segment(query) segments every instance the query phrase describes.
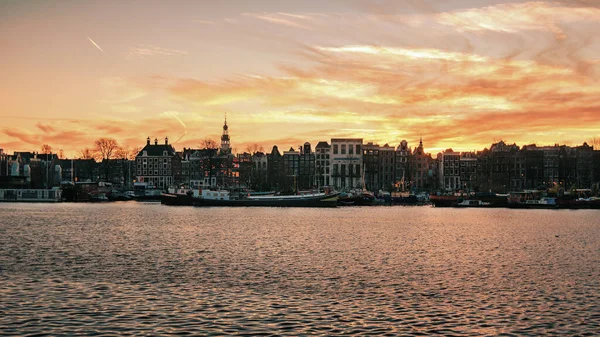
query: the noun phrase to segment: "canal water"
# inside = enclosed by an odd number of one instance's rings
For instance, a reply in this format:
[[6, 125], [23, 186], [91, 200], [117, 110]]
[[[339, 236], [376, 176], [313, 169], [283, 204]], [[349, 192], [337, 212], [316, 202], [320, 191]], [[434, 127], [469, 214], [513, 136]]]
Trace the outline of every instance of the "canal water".
[[9, 335], [251, 335], [437, 335], [458, 336], [507, 335], [529, 336], [548, 335], [599, 335], [600, 327], [600, 211], [584, 210], [445, 209], [426, 207], [387, 207], [323, 209], [166, 207], [158, 204], [129, 202], [105, 204], [0, 204], [0, 335]]

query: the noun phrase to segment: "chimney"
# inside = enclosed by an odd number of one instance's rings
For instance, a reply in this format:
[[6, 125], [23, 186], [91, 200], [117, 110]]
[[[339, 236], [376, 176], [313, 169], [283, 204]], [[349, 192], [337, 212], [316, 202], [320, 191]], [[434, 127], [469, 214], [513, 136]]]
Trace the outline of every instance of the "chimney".
[[165, 140], [165, 145], [168, 145], [168, 137], [166, 137]]
[[155, 145], [158, 145], [158, 141], [156, 137], [155, 140]]
[[147, 145], [150, 145], [150, 139], [148, 136], [147, 141]]

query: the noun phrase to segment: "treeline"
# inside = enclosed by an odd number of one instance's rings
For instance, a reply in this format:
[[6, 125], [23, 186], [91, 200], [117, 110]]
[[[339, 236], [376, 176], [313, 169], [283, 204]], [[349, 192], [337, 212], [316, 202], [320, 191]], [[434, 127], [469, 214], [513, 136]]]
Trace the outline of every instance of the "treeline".
[[[134, 160], [136, 156], [140, 151], [140, 147], [131, 148], [127, 146], [121, 146], [114, 138], [103, 137], [94, 141], [93, 147], [86, 147], [80, 150], [78, 153], [72, 156], [81, 159], [93, 159], [99, 162], [110, 159], [121, 159]], [[55, 153], [59, 159], [66, 159], [63, 149], [54, 152], [52, 146], [48, 144], [44, 144], [41, 148], [41, 154], [50, 154]]]

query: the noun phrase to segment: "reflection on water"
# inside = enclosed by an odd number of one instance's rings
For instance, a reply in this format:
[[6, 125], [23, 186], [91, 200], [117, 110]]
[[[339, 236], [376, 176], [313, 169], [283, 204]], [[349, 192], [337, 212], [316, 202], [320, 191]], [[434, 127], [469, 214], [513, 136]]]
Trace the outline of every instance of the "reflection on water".
[[0, 204], [0, 333], [8, 335], [62, 334], [101, 335], [179, 334], [202, 335], [244, 334], [249, 335], [290, 335], [309, 334], [332, 335], [471, 335], [512, 334], [516, 335], [565, 334], [597, 335], [600, 324], [600, 228], [598, 211], [566, 211], [483, 209], [450, 209], [393, 207], [316, 209], [166, 207], [157, 204], [121, 203], [113, 204], [62, 204], [56, 205]]

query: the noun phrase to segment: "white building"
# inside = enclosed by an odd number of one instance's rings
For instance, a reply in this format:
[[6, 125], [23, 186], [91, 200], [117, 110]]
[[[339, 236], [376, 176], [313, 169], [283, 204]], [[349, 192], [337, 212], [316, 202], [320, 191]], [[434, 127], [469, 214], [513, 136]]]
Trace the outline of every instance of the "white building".
[[362, 186], [362, 182], [361, 178], [363, 161], [362, 145], [363, 141], [362, 138], [331, 138], [331, 144], [330, 167], [332, 185], [339, 190], [356, 188]]

